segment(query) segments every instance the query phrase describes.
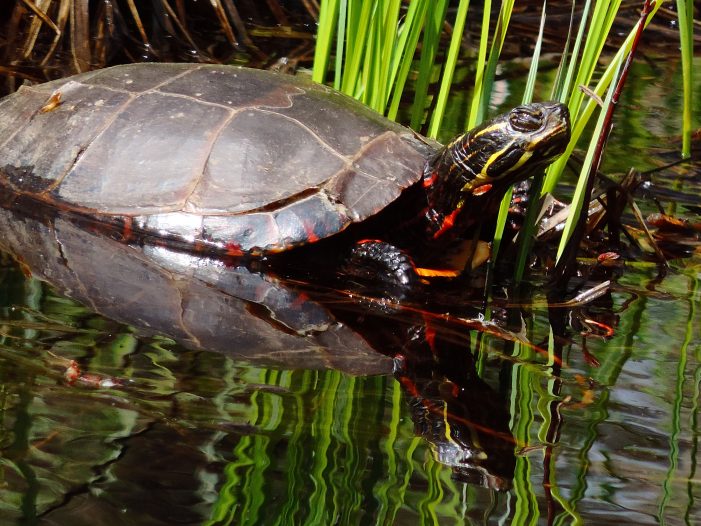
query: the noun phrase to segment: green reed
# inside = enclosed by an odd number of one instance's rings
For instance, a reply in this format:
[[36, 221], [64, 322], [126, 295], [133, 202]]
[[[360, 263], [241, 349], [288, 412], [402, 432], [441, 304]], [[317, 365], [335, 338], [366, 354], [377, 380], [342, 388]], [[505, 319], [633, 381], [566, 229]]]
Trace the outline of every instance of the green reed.
[[[514, 277], [517, 282], [521, 281], [527, 264], [526, 260], [528, 256], [536, 228], [536, 219], [538, 212], [538, 207], [532, 206], [527, 208], [527, 213], [520, 238], [517, 260]], [[544, 0], [539, 30], [534, 49], [533, 59], [530, 66], [527, 80], [522, 98], [522, 104], [528, 104], [532, 101], [536, 80], [546, 18], [546, 10], [547, 2]], [[502, 200], [496, 226], [493, 247], [493, 254], [498, 255], [503, 233], [507, 220], [513, 192], [509, 190]], [[543, 173], [534, 174], [532, 187], [529, 192], [530, 202], [535, 203], [540, 193], [543, 182]]]
[[691, 149], [692, 116], [693, 104], [693, 95], [692, 91], [693, 79], [693, 70], [692, 66], [693, 54], [693, 24], [694, 2], [689, 0], [676, 0], [680, 39], [680, 51], [682, 67], [683, 81], [683, 95], [682, 136], [683, 140], [682, 149], [682, 156], [686, 158], [690, 157]]

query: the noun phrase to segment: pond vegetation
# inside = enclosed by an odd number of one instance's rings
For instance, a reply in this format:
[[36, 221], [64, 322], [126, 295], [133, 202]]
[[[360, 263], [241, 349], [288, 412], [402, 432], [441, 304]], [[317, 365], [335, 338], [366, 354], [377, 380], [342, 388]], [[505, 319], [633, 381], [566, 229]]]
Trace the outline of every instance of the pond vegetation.
[[[227, 287], [225, 271], [209, 282], [190, 271], [203, 263], [178, 256], [135, 257], [132, 248], [55, 218], [49, 221], [0, 208], [0, 482], [0, 521], [9, 524], [693, 524], [701, 522], [698, 464], [701, 375], [701, 172], [698, 131], [701, 85], [693, 52], [693, 2], [651, 3], [647, 31], [659, 38], [643, 39], [613, 117], [614, 127], [600, 168], [599, 195], [621, 205], [605, 219], [607, 230], [590, 228], [577, 244], [577, 265], [564, 290], [550, 286], [559, 238], [543, 233], [519, 259], [524, 281], [515, 287], [511, 265], [496, 265], [475, 290], [440, 288], [422, 303], [376, 301], [371, 292], [351, 296], [307, 281], [280, 281], [291, 298], [310, 298], [349, 333], [333, 333], [347, 353], [329, 354], [334, 345], [294, 348], [296, 336], [284, 330], [272, 338], [294, 352], [269, 352], [256, 341], [234, 335], [241, 325], [257, 336], [280, 323], [250, 305], [240, 310]], [[313, 65], [315, 78], [345, 90], [386, 114], [443, 141], [493, 113], [531, 99], [559, 98], [571, 107], [575, 137], [567, 153], [536, 187], [528, 202], [538, 202], [540, 188], [587, 210], [598, 200], [583, 191], [593, 159], [584, 146], [600, 129], [590, 119], [601, 110], [592, 92], [609, 104], [625, 55], [629, 52], [642, 3], [585, 2], [574, 9], [582, 23], [569, 26], [569, 11], [530, 3], [524, 12], [512, 12], [513, 3], [469, 5], [464, 1], [292, 2], [213, 2], [213, 10], [156, 0], [137, 10], [128, 2], [95, 2], [89, 14], [66, 11], [67, 1], [42, 3], [46, 15], [30, 17], [33, 1], [0, 12], [5, 48], [0, 73], [35, 80], [94, 65], [141, 59], [224, 61], [287, 69]], [[632, 200], [619, 184], [631, 168], [637, 170]], [[502, 248], [507, 264], [518, 259], [507, 237]], [[307, 368], [298, 367], [302, 350], [317, 363]], [[322, 32], [314, 49], [311, 37], [317, 15]], [[651, 236], [639, 225], [636, 209], [646, 218]], [[665, 33], [677, 16], [681, 33]], [[618, 258], [595, 257], [613, 246]], [[527, 49], [526, 66], [516, 55]], [[240, 311], [251, 316], [231, 323]]]

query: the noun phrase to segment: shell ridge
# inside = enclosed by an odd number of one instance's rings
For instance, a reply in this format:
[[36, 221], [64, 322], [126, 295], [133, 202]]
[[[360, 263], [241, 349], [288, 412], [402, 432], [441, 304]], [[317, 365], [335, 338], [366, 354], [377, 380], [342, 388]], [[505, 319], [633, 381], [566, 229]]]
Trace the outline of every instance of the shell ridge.
[[190, 95], [165, 91], [160, 90], [162, 89], [154, 89], [152, 93], [157, 93], [166, 97], [170, 97], [174, 98], [183, 99], [196, 102], [198, 104], [206, 106], [221, 108], [225, 109], [229, 111], [237, 111], [240, 109], [246, 109], [245, 107], [239, 108], [233, 108], [225, 104], [215, 103], [217, 102], [206, 101], [196, 97]]
[[203, 69], [201, 65], [197, 65], [197, 66], [185, 69], [179, 73], [173, 75], [169, 78], [157, 84], [150, 89], [152, 90], [159, 90], [163, 87], [168, 85], [179, 79], [187, 76], [197, 71]]

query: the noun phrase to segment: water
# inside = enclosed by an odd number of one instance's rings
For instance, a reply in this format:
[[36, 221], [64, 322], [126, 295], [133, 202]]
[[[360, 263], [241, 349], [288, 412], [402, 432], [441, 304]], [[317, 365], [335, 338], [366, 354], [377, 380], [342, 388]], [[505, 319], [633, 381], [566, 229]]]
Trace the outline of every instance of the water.
[[[329, 292], [303, 303], [298, 285], [258, 279], [212, 262], [198, 276], [183, 277], [183, 269], [194, 268], [185, 256], [169, 259], [156, 249], [144, 260], [128, 247], [82, 232], [68, 222], [22, 222], [5, 214], [1, 246], [26, 247], [19, 263], [3, 255], [0, 273], [0, 520], [4, 524], [399, 524], [694, 524], [701, 521], [697, 472], [701, 367], [701, 271], [697, 238], [686, 236], [693, 256], [674, 260], [666, 276], [648, 259], [630, 263], [607, 295], [580, 309], [549, 309], [537, 283], [523, 305], [497, 298], [487, 309], [488, 317], [508, 320], [500, 325], [474, 319], [480, 303], [461, 295], [450, 320], [433, 319]], [[607, 163], [609, 172], [656, 165], [656, 143], [675, 130], [678, 100], [653, 94], [666, 93], [644, 68], [638, 71], [640, 100], [625, 102]], [[699, 222], [683, 205], [698, 205], [699, 168], [694, 172], [669, 170], [653, 176], [663, 195], [672, 197], [680, 212]], [[426, 350], [426, 326], [438, 329], [435, 355]], [[243, 288], [269, 303], [231, 299]], [[302, 306], [304, 320], [329, 331], [310, 330], [290, 305]]]

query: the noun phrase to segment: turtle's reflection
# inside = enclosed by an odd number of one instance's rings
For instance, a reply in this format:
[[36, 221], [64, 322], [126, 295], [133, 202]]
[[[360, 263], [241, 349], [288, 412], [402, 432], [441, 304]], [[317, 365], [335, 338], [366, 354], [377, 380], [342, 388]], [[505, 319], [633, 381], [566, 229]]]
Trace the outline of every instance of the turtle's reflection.
[[[450, 466], [457, 479], [497, 489], [507, 488], [514, 470], [514, 443], [508, 429], [508, 413], [503, 399], [477, 375], [469, 348], [470, 326], [449, 321], [430, 312], [443, 312], [441, 304], [427, 310], [409, 303], [391, 304], [385, 300], [372, 300], [361, 290], [338, 290], [344, 276], [337, 276], [336, 286], [324, 286], [252, 271], [244, 267], [230, 268], [222, 262], [150, 245], [131, 246], [85, 228], [61, 216], [32, 217], [0, 208], [0, 247], [9, 252], [34, 275], [98, 313], [131, 326], [146, 335], [157, 333], [168, 336], [187, 348], [212, 350], [258, 365], [299, 369], [333, 368], [357, 375], [390, 373], [394, 364], [395, 375], [408, 395], [417, 433], [432, 444], [437, 461]], [[470, 302], [455, 295], [450, 300], [453, 309]]]
[[469, 324], [458, 324], [426, 312], [406, 310], [400, 313], [382, 313], [387, 308], [380, 303], [377, 308], [369, 307], [361, 314], [335, 311], [337, 317], [342, 318], [369, 341], [373, 347], [394, 358], [394, 374], [407, 396], [416, 434], [428, 441], [437, 461], [451, 468], [456, 480], [497, 490], [510, 489], [515, 467], [515, 441], [509, 429], [509, 411], [504, 397], [478, 376], [470, 346], [472, 331]]

